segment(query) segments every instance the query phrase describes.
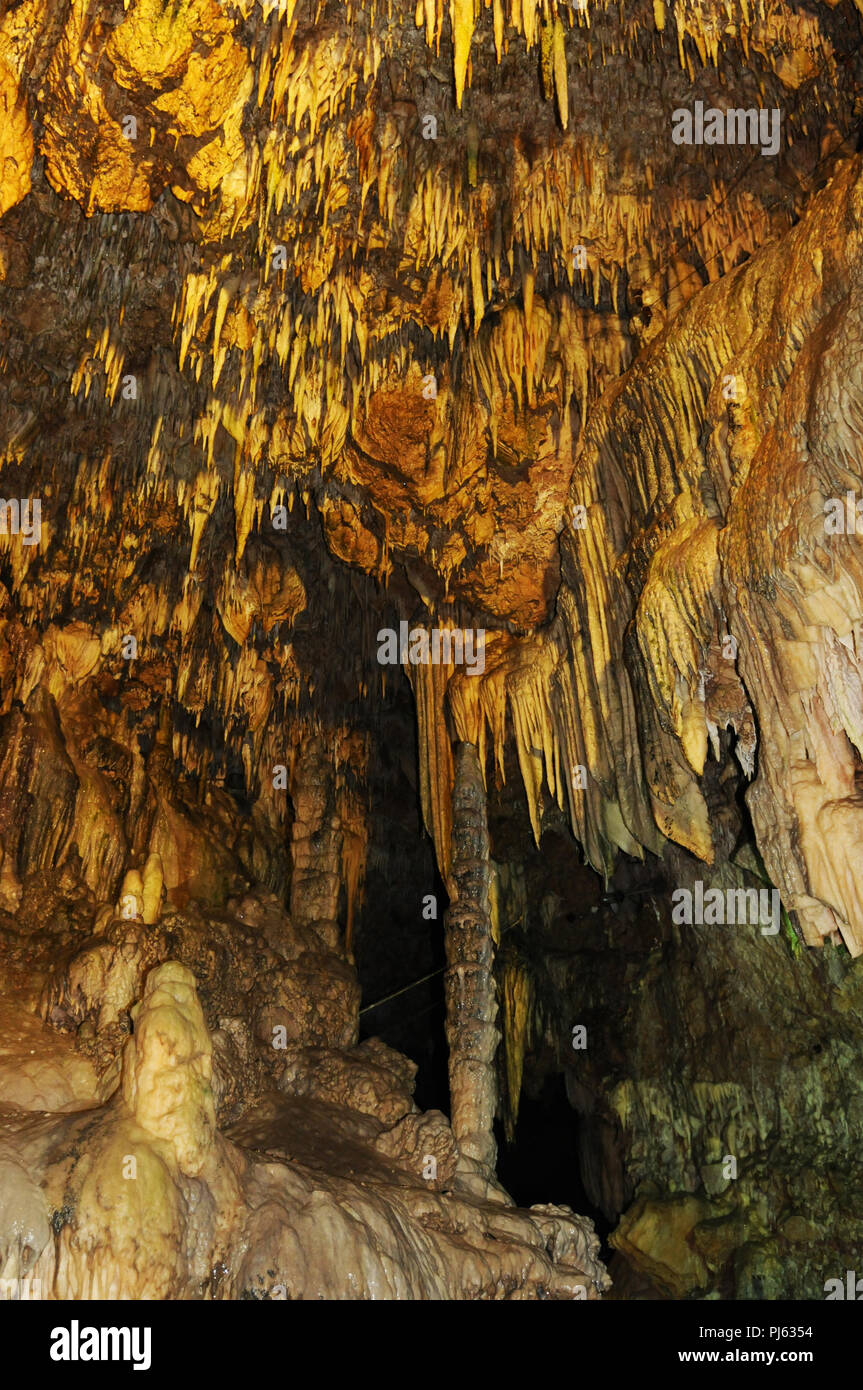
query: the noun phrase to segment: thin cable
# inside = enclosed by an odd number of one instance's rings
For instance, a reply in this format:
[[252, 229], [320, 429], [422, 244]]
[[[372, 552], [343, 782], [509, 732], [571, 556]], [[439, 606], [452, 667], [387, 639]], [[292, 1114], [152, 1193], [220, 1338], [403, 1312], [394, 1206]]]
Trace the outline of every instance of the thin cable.
[[390, 1034], [406, 1022], [414, 1023], [433, 1010], [445, 1007], [445, 1001], [443, 995], [425, 1008], [414, 1014], [409, 1015], [405, 1014], [387, 1026], [387, 1032]]
[[360, 1010], [359, 1012], [361, 1016], [406, 993], [442, 973], [446, 967], [441, 967], [426, 976], [411, 983], [376, 1002]]

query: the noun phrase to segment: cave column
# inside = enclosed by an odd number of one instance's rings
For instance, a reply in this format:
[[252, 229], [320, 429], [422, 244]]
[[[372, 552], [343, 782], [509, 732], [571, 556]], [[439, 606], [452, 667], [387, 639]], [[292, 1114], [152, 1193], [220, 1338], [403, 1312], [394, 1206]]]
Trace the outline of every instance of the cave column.
[[338, 916], [342, 839], [340, 818], [336, 815], [333, 766], [320, 738], [314, 737], [305, 741], [299, 751], [293, 769], [290, 792], [295, 814], [291, 843], [292, 871], [290, 902], [291, 919], [297, 924], [310, 927], [328, 948], [338, 950], [341, 944]]
[[445, 975], [446, 1015], [452, 1128], [461, 1153], [493, 1172], [497, 1156], [492, 1126], [496, 1105], [495, 1054], [500, 1035], [496, 1027], [497, 1004], [493, 971], [493, 939], [489, 906], [490, 862], [485, 790], [477, 751], [471, 743], [460, 743], [456, 751], [452, 805], [451, 871], [448, 880], [450, 903], [444, 919], [447, 968]]

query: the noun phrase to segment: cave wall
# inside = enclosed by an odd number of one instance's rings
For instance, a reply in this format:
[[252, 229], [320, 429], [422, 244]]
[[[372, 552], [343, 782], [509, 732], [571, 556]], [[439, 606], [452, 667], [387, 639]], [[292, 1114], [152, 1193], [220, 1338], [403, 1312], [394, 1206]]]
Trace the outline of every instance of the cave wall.
[[679, 866], [670, 863], [664, 890], [637, 861], [622, 862], [609, 889], [575, 923], [572, 892], [558, 891], [556, 913], [535, 913], [529, 925], [528, 961], [534, 993], [523, 1087], [539, 1103], [551, 1077], [564, 1073], [577, 1155], [571, 1189], [582, 1183], [590, 1205], [608, 1221], [614, 1298], [820, 1299], [826, 1280], [852, 1264], [860, 1244], [859, 1084], [855, 1073], [862, 1029], [859, 969], [843, 946], [808, 952], [786, 932], [767, 937], [751, 926], [676, 926], [671, 919], [668, 885], [679, 880]]

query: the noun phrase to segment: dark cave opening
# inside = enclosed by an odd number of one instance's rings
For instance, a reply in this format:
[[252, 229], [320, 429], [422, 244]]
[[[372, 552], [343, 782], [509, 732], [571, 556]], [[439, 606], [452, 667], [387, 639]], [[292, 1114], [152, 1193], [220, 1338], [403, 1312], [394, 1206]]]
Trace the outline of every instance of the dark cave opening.
[[445, 967], [444, 920], [448, 897], [428, 836], [424, 834], [413, 772], [416, 755], [416, 735], [410, 722], [397, 725], [393, 716], [390, 737], [383, 741], [374, 770], [377, 781], [379, 815], [372, 818], [373, 838], [365, 882], [365, 903], [355, 940], [355, 961], [362, 992], [360, 1012], [360, 1042], [374, 1036], [411, 1059], [417, 1066], [414, 1098], [421, 1110], [434, 1109], [449, 1115], [449, 1093], [443, 976]]
[[437, 1110], [449, 1115], [448, 1050], [444, 1031], [445, 1011], [441, 970], [429, 984], [427, 989], [420, 985], [411, 993], [422, 1001], [406, 1007], [403, 999], [396, 1000], [361, 1018], [360, 1038], [377, 1037], [412, 1060], [418, 1066], [413, 1099], [421, 1110]]
[[593, 1205], [581, 1180], [578, 1149], [580, 1119], [568, 1101], [564, 1077], [559, 1074], [546, 1077], [537, 1094], [522, 1094], [514, 1139], [508, 1144], [500, 1121], [495, 1127], [498, 1150], [498, 1175], [504, 1187], [520, 1207], [529, 1208], [532, 1204], [545, 1203], [567, 1206], [590, 1217], [601, 1240], [602, 1257], [605, 1261], [609, 1256], [608, 1237], [615, 1225], [601, 1210]]

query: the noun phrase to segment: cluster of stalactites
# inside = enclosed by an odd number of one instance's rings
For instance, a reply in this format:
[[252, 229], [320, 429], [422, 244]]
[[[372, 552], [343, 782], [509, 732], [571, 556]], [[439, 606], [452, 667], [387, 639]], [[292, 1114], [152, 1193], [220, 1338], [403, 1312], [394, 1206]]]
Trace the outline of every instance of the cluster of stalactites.
[[[314, 677], [297, 662], [291, 640], [293, 625], [308, 603], [305, 586], [283, 550], [270, 546], [225, 565], [206, 604], [207, 573], [190, 572], [177, 588], [155, 579], [133, 582], [141, 559], [136, 531], [151, 508], [153, 516], [187, 512], [194, 553], [201, 543], [201, 517], [211, 515], [218, 493], [216, 474], [201, 473], [191, 485], [166, 479], [154, 485], [146, 511], [130, 517], [132, 524], [106, 564], [106, 542], [121, 531], [116, 522], [117, 482], [108, 457], [80, 468], [76, 488], [60, 534], [73, 562], [63, 593], [46, 579], [40, 557], [57, 535], [58, 520], [46, 502], [40, 543], [29, 548], [11, 533], [0, 537], [0, 546], [12, 563], [11, 598], [28, 628], [9, 697], [25, 703], [39, 679], [47, 679], [52, 696], [60, 699], [90, 680], [112, 677], [121, 690], [125, 681], [145, 679], [148, 666], [170, 654], [174, 672], [167, 694], [183, 716], [173, 734], [173, 756], [190, 777], [205, 781], [212, 776], [212, 750], [207, 730], [215, 724], [224, 730], [224, 740], [241, 758], [248, 796], [279, 802], [272, 794], [273, 767], [289, 762], [292, 746], [314, 734], [307, 715], [298, 712], [314, 695]], [[363, 784], [368, 751], [358, 745], [347, 723], [323, 709], [316, 727], [331, 749], [337, 785]], [[110, 600], [102, 623], [50, 621], [65, 600], [78, 607], [90, 606], [93, 566], [101, 558], [100, 576]]]
[[[421, 797], [425, 825], [435, 844], [442, 873], [447, 872], [452, 782], [451, 740], [475, 744], [485, 776], [490, 762], [501, 785], [506, 783], [506, 750], [510, 737], [514, 744], [533, 835], [539, 845], [548, 798], [568, 813], [573, 834], [583, 848], [587, 860], [599, 873], [610, 874], [618, 849], [641, 859], [646, 848], [659, 853], [662, 841], [653, 818], [641, 768], [634, 706], [624, 713], [634, 743], [625, 752], [610, 706], [604, 724], [571, 596], [564, 590], [560, 597], [560, 614], [550, 627], [520, 641], [499, 633], [486, 635], [486, 672], [472, 675], [449, 664], [420, 666], [411, 671], [417, 707]], [[711, 858], [709, 841], [691, 846]]]
[[[568, 788], [573, 829], [593, 866], [609, 871], [615, 850], [661, 852], [666, 837], [709, 864], [731, 851], [735, 813], [709, 802], [703, 782], [709, 757], [735, 759], [750, 786], [746, 797], [763, 863], [809, 944], [843, 940], [855, 956], [863, 949], [863, 903], [854, 866], [860, 831], [859, 775], [863, 750], [862, 579], [857, 548], [858, 445], [863, 432], [863, 391], [858, 372], [861, 173], [859, 159], [847, 162], [784, 241], [761, 251], [741, 273], [705, 290], [668, 336], [649, 349], [588, 419], [570, 493], [581, 515], [563, 538], [563, 583], [552, 628], [513, 649], [502, 642], [481, 677], [454, 676], [446, 693], [456, 737], [484, 748], [489, 729], [501, 776], [508, 707], [536, 835], [541, 827], [542, 780], [552, 796]], [[822, 350], [828, 323], [831, 349]]]
[[[469, 674], [448, 661], [409, 668], [417, 705], [421, 797], [425, 825], [433, 839], [442, 873], [447, 873], [453, 769], [450, 738], [476, 745], [484, 777], [491, 754], [498, 779], [506, 783], [505, 752], [510, 718], [533, 834], [539, 843], [545, 788], [562, 809], [569, 804], [574, 829], [583, 842], [591, 843], [585, 830], [577, 746], [571, 725], [565, 718], [559, 684], [563, 681], [573, 702], [572, 665], [565, 658], [565, 643], [558, 625], [519, 642], [502, 633], [486, 633], [485, 673]], [[626, 838], [626, 848], [633, 848], [631, 837]]]
[[[672, 7], [663, 0], [653, 0], [622, 16], [617, 44], [603, 35], [587, 45], [587, 60], [592, 61], [596, 49], [603, 63], [617, 50], [633, 56], [640, 29], [654, 30], [659, 36], [674, 24], [679, 64], [693, 79], [696, 63], [718, 67], [725, 47], [738, 44], [748, 60], [751, 48], [764, 49], [765, 44], [788, 52], [781, 66], [785, 84], [795, 87], [810, 76], [817, 60], [831, 55], [823, 49], [817, 21], [783, 6], [770, 5], [767, 0], [724, 0], [720, 7], [708, 0], [678, 0]], [[539, 47], [543, 94], [547, 101], [555, 97], [562, 128], [568, 128], [568, 92], [566, 34], [576, 26], [590, 32], [592, 18], [615, 8], [606, 0], [446, 0], [417, 0], [416, 25], [424, 31], [427, 44], [439, 51], [445, 8], [449, 15], [456, 102], [461, 107], [471, 71], [471, 51], [483, 10], [492, 10], [493, 43], [498, 64], [508, 48], [512, 30], [522, 38], [528, 52]], [[863, 13], [863, 0], [855, 1]]]
[[[416, 361], [424, 373], [440, 375], [442, 361], [451, 357], [459, 332], [471, 343], [483, 325], [501, 319], [506, 341], [504, 363], [518, 399], [533, 404], [533, 372], [542, 370], [543, 320], [533, 323], [538, 279], [567, 354], [560, 396], [577, 391], [586, 410], [591, 357], [605, 346], [589, 329], [587, 312], [574, 309], [571, 289], [598, 305], [610, 301], [623, 312], [623, 269], [595, 256], [594, 246], [649, 246], [656, 232], [650, 201], [620, 198], [603, 189], [603, 152], [579, 138], [573, 151], [556, 145], [532, 168], [516, 157], [509, 187], [494, 197], [509, 213], [486, 234], [489, 217], [487, 187], [475, 192], [461, 173], [431, 166], [421, 173], [399, 227], [393, 225], [406, 169], [397, 163], [398, 140], [385, 141], [363, 112], [353, 133], [363, 192], [356, 229], [327, 231], [326, 196], [348, 205], [352, 162], [341, 126], [329, 128], [315, 145], [287, 156], [272, 139], [263, 159], [276, 176], [271, 182], [292, 208], [303, 188], [319, 188], [315, 217], [308, 227], [292, 212], [293, 236], [270, 205], [258, 227], [257, 269], [231, 252], [186, 275], [175, 310], [179, 358], [212, 391], [213, 399], [195, 434], [210, 458], [219, 423], [234, 437], [251, 467], [275, 452], [288, 470], [301, 469], [311, 451], [325, 468], [341, 456], [352, 422], [374, 392], [405, 376]], [[675, 223], [694, 240], [709, 278], [717, 278], [760, 242], [770, 225], [768, 215], [715, 188], [713, 214], [705, 218], [703, 199], [675, 207]], [[432, 301], [382, 308], [373, 275], [345, 253], [366, 238], [390, 242], [399, 233], [406, 282], [433, 274], [437, 290]], [[639, 254], [638, 278], [651, 287], [642, 296], [659, 323], [701, 287], [701, 277], [682, 261], [657, 266], [645, 248]], [[124, 361], [119, 343], [104, 340], [92, 356], [105, 359], [105, 393], [113, 399]], [[287, 389], [290, 408], [280, 408], [274, 441], [265, 390], [274, 368]], [[375, 188], [377, 212], [365, 218], [366, 190]], [[568, 178], [574, 152], [576, 166], [590, 177]], [[505, 285], [508, 302], [501, 313], [501, 288]], [[85, 380], [83, 363], [72, 389]], [[511, 226], [506, 242], [501, 229], [504, 220]]]
[[[500, 394], [529, 410], [543, 393], [553, 392], [566, 430], [573, 396], [584, 419], [598, 380], [626, 369], [631, 350], [625, 326], [624, 284], [636, 283], [653, 315], [652, 331], [702, 285], [700, 274], [678, 259], [660, 265], [649, 248], [663, 241], [662, 204], [620, 192], [608, 175], [608, 148], [588, 130], [553, 140], [531, 163], [517, 147], [499, 184], [480, 177], [470, 129], [463, 167], [411, 136], [374, 99], [357, 106], [356, 92], [372, 84], [395, 40], [393, 26], [376, 24], [375, 7], [349, 6], [345, 23], [299, 32], [296, 4], [270, 5], [251, 43], [254, 98], [268, 117], [267, 126], [247, 132], [252, 150], [221, 187], [222, 208], [210, 230], [216, 242], [237, 231], [236, 249], [200, 254], [186, 271], [174, 310], [179, 361], [200, 383], [207, 402], [189, 428], [207, 466], [192, 489], [193, 570], [212, 503], [214, 452], [226, 436], [234, 447], [235, 564], [240, 562], [249, 535], [262, 521], [268, 491], [283, 488], [292, 506], [295, 482], [309, 506], [308, 474], [337, 464], [371, 396], [415, 370], [440, 379], [453, 356], [470, 364], [462, 385], [487, 403], [489, 444], [496, 451]], [[708, 198], [673, 204], [674, 235], [691, 241], [711, 279], [764, 239], [771, 217], [743, 194], [716, 186]], [[566, 106], [564, 35], [571, 25], [589, 27], [591, 8], [494, 2], [494, 30], [499, 56], [514, 30], [541, 49], [546, 86]], [[127, 358], [122, 313], [118, 322], [93, 327], [70, 385], [86, 410], [96, 394], [116, 402]], [[147, 472], [159, 480], [171, 463], [170, 410], [158, 371], [148, 386]], [[403, 294], [385, 295], [371, 265], [356, 254], [360, 246], [396, 255]], [[479, 6], [454, 4], [450, 19], [461, 62], [469, 48]], [[439, 2], [416, 15], [430, 43], [438, 44], [445, 15]], [[728, 4], [724, 22], [729, 35], [760, 12]], [[678, 13], [678, 27], [699, 24], [697, 5]], [[575, 304], [602, 305], [600, 334], [589, 310]], [[177, 500], [189, 510], [189, 488]], [[468, 353], [455, 351], [461, 335]], [[267, 487], [258, 475], [271, 468]]]
[[[571, 185], [571, 208], [550, 194], [545, 179], [524, 169], [525, 181], [511, 191], [517, 210], [510, 242], [505, 247], [498, 232], [487, 245], [482, 239], [483, 202], [440, 170], [428, 169], [421, 179], [405, 218], [404, 243], [407, 276], [435, 272], [444, 315], [425, 330], [425, 351], [404, 308], [379, 313], [370, 272], [350, 260], [332, 264], [333, 243], [318, 229], [314, 246], [299, 233], [287, 247], [277, 225], [260, 249], [260, 271], [245, 270], [230, 253], [185, 277], [175, 311], [180, 367], [189, 367], [213, 396], [194, 433], [211, 463], [217, 429], [222, 424], [252, 467], [267, 457], [300, 471], [311, 451], [325, 469], [341, 455], [351, 423], [373, 393], [405, 377], [414, 361], [428, 374], [440, 376], [460, 331], [467, 337], [479, 373], [483, 372], [482, 351], [472, 346], [505, 277], [513, 296], [500, 317], [501, 333], [493, 332], [492, 352], [505, 385], [511, 385], [520, 409], [533, 403], [552, 326], [565, 358], [558, 388], [562, 406], [577, 390], [584, 407], [588, 395], [592, 353], [608, 356], [591, 331], [588, 312], [576, 309], [567, 288], [579, 288], [598, 304], [601, 296], [621, 298], [617, 282], [610, 284], [597, 260], [577, 261], [576, 241], [591, 221], [591, 192], [583, 182]], [[380, 205], [388, 205], [388, 157], [372, 143], [367, 157]], [[275, 422], [264, 398], [273, 365], [287, 386], [289, 409], [282, 405]], [[617, 231], [631, 240], [644, 241], [649, 226], [646, 207], [633, 206]], [[119, 346], [105, 346], [105, 393], [113, 399], [123, 364]], [[534, 288], [543, 261], [561, 289], [548, 295], [548, 311]], [[316, 264], [322, 271], [308, 294], [286, 269], [300, 267], [300, 279], [307, 282]], [[281, 170], [282, 187], [301, 177], [301, 160]], [[621, 353], [608, 369], [620, 371]], [[100, 342], [93, 357], [104, 355]]]
[[[402, 246], [402, 272], [415, 275], [435, 268], [446, 276], [446, 310], [421, 325], [451, 354], [458, 330], [476, 334], [503, 281], [511, 304], [519, 297], [530, 320], [535, 281], [584, 289], [597, 304], [604, 283], [617, 296], [609, 254], [586, 256], [586, 247], [646, 246], [656, 239], [650, 201], [621, 197], [602, 187], [607, 154], [587, 135], [552, 145], [532, 168], [517, 151], [504, 197], [477, 183], [475, 156], [464, 167], [407, 168], [402, 135], [391, 115], [379, 122], [372, 102], [344, 121], [360, 83], [373, 80], [391, 36], [359, 21], [364, 7], [351, 11], [351, 34], [329, 29], [296, 45], [294, 5], [279, 8], [256, 48], [258, 104], [269, 103], [270, 126], [255, 163], [261, 174], [245, 187], [244, 226], [257, 205], [257, 267], [230, 253], [187, 275], [176, 309], [180, 358], [200, 378], [208, 361], [208, 383], [215, 394], [230, 360], [222, 407], [230, 433], [244, 436], [254, 465], [254, 441], [266, 438], [259, 403], [259, 379], [276, 362], [287, 383], [293, 407], [281, 430], [286, 461], [298, 467], [311, 449], [327, 464], [339, 456], [358, 406], [391, 377], [403, 377], [418, 348], [403, 332], [414, 311], [397, 304], [382, 313], [373, 278], [352, 255], [358, 245]], [[764, 215], [716, 187], [713, 213], [705, 218], [703, 198], [673, 211], [676, 233], [696, 237], [697, 250], [712, 279], [764, 237]], [[551, 66], [560, 103], [563, 24], [589, 24], [589, 9], [515, 3], [507, 11], [495, 0], [495, 35], [500, 49], [505, 22], [522, 34], [529, 47], [553, 33]], [[674, 309], [701, 285], [690, 266], [675, 263], [657, 268], [657, 283], [645, 292], [645, 303]], [[470, 0], [453, 6], [451, 20], [459, 66], [469, 46], [477, 9]], [[439, 43], [443, 13], [440, 3], [424, 5], [418, 16], [430, 43]], [[119, 348], [106, 363], [107, 391], [115, 391]], [[313, 216], [301, 212], [302, 200], [312, 197]], [[428, 356], [420, 365], [432, 373], [437, 363]], [[684, 12], [697, 30], [698, 9]], [[213, 427], [200, 431], [211, 450]], [[405, 205], [406, 178], [414, 183]], [[749, 21], [745, 5], [737, 18]], [[733, 28], [732, 5], [725, 19]]]
[[[241, 691], [229, 677], [222, 688], [212, 690], [210, 713], [223, 710], [230, 744], [232, 727], [237, 730], [235, 750], [241, 752], [247, 795], [268, 824], [284, 831], [304, 752], [312, 742], [324, 747], [332, 811], [340, 828], [340, 880], [345, 890], [347, 945], [362, 896], [368, 838], [366, 785], [370, 752], [369, 736], [343, 723], [333, 725], [318, 717], [273, 718], [260, 723], [259, 695], [253, 687]], [[104, 677], [121, 675], [116, 629], [99, 634], [78, 621], [62, 627], [51, 625], [42, 636], [22, 644], [19, 669], [11, 673], [3, 691], [5, 703], [26, 702], [40, 682], [55, 700], [62, 720], [85, 702], [93, 683]], [[103, 832], [104, 807], [98, 793], [100, 778], [86, 772], [83, 763], [77, 765], [83, 782], [75, 807], [75, 832], [85, 880], [93, 884], [120, 865], [105, 859], [111, 847]], [[212, 745], [172, 718], [170, 700], [163, 706], [158, 737], [170, 759], [201, 797], [219, 785]], [[180, 687], [188, 676], [187, 668], [180, 668], [173, 696], [181, 712], [184, 707]], [[135, 753], [136, 795], [143, 775], [141, 760]], [[253, 737], [240, 738], [242, 729], [254, 726]]]

